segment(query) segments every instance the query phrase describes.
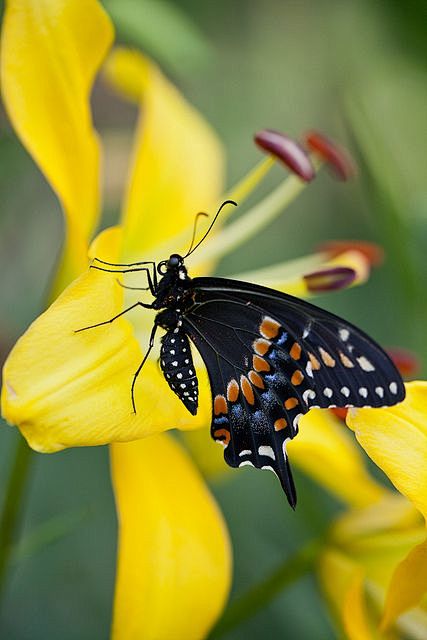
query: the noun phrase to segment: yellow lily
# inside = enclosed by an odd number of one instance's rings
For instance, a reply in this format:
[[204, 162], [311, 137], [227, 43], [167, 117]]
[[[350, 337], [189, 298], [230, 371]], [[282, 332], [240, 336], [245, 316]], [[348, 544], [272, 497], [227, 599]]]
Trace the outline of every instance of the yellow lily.
[[[105, 73], [118, 90], [141, 105], [130, 175], [120, 226], [105, 230], [88, 246], [98, 222], [100, 147], [92, 122], [89, 101], [93, 81], [113, 39], [111, 21], [96, 0], [8, 0], [2, 32], [1, 80], [5, 105], [14, 128], [58, 195], [66, 220], [66, 242], [51, 297], [57, 299], [29, 328], [12, 350], [3, 370], [2, 411], [8, 421], [18, 426], [31, 447], [49, 453], [66, 447], [112, 443], [112, 472], [120, 523], [120, 535], [113, 638], [171, 638], [171, 624], [176, 637], [203, 638], [221, 611], [229, 588], [231, 565], [228, 536], [221, 515], [199, 475], [179, 445], [162, 432], [170, 428], [195, 429], [210, 421], [210, 398], [205, 373], [198, 368], [201, 390], [198, 418], [191, 418], [160, 375], [155, 357], [148, 361], [137, 391], [138, 414], [132, 414], [129, 395], [131, 377], [142, 358], [152, 317], [145, 313], [131, 322], [123, 318], [99, 331], [74, 334], [78, 328], [113, 317], [124, 308], [123, 291], [112, 276], [88, 270], [88, 255], [113, 262], [164, 258], [188, 245], [195, 212], [215, 209], [222, 192], [223, 153], [214, 133], [153, 64], [139, 54], [118, 50], [109, 57]], [[189, 265], [192, 273], [199, 274], [277, 215], [305, 186], [300, 179], [292, 175], [247, 214], [210, 238]], [[367, 261], [360, 252], [348, 251], [330, 261], [325, 253], [269, 270], [240, 276], [305, 296], [322, 287], [299, 274], [340, 266], [352, 269], [359, 283], [367, 277]], [[349, 467], [341, 469], [366, 487], [366, 495], [376, 494], [379, 488], [363, 472], [351, 444], [326, 423], [331, 460], [336, 460], [334, 444], [350, 459]], [[255, 168], [229, 193], [241, 203], [274, 164], [270, 157]], [[310, 427], [314, 443], [320, 418], [307, 417], [300, 447], [310, 440]]]
[[402, 495], [384, 489], [382, 499], [361, 509], [351, 511], [340, 518], [332, 528], [327, 546], [319, 561], [319, 577], [339, 621], [350, 640], [364, 640], [386, 638], [425, 638], [427, 634], [427, 609], [425, 597], [427, 590], [427, 543], [425, 525], [427, 510], [427, 431], [426, 420], [427, 382], [407, 383], [407, 398], [400, 405], [375, 411], [367, 409], [350, 410], [347, 420], [348, 424], [354, 431], [357, 439], [371, 458], [386, 474]]
[[[33, 1], [10, 0], [6, 7], [2, 34], [1, 79], [4, 101], [14, 128], [56, 191], [66, 218], [66, 240], [52, 298], [77, 276], [83, 274], [30, 329], [14, 349], [4, 370], [3, 411], [10, 421], [19, 424], [33, 446], [45, 451], [98, 440], [94, 433], [108, 423], [114, 427], [104, 441], [113, 440], [130, 413], [109, 395], [112, 388], [128, 387], [125, 372], [139, 358], [140, 348], [128, 324], [122, 322], [104, 344], [103, 354], [81, 343], [77, 360], [71, 357], [76, 341], [68, 342], [74, 329], [81, 325], [82, 304], [93, 317], [103, 310], [114, 313], [122, 303], [122, 294], [114, 281], [87, 277], [88, 243], [97, 224], [99, 212], [99, 143], [91, 122], [89, 98], [95, 75], [113, 40], [113, 30], [109, 18], [96, 0], [59, 0]], [[171, 638], [171, 624], [176, 637], [203, 638], [222, 609], [229, 588], [231, 559], [228, 536], [221, 516], [209, 492], [181, 447], [161, 434], [155, 440], [114, 446], [112, 470], [120, 523], [118, 569], [112, 634], [114, 638]], [[194, 202], [179, 201], [194, 190], [182, 184], [182, 192], [165, 189], [162, 205], [172, 218], [216, 199], [222, 160], [218, 143], [205, 124], [165, 82], [173, 100], [167, 102], [158, 83], [164, 82], [158, 72], [145, 62], [153, 77], [147, 91], [146, 128], [155, 135], [163, 132], [158, 127], [159, 107], [169, 126], [182, 153], [179, 159], [191, 176], [192, 170], [201, 172]], [[79, 407], [80, 426], [72, 437], [78, 423], [66, 414], [70, 399], [62, 387], [79, 392], [85, 385], [91, 391]], [[182, 144], [189, 126], [200, 146], [198, 153]], [[135, 156], [155, 168], [156, 153], [147, 147]], [[115, 233], [103, 235], [98, 244], [107, 244], [112, 257]], [[43, 361], [32, 383], [26, 375], [40, 357]], [[140, 416], [122, 439], [129, 439], [146, 417]], [[62, 333], [56, 324], [67, 316], [66, 330]], [[125, 216], [132, 219], [132, 204], [129, 197]], [[77, 362], [87, 348], [89, 360]], [[185, 491], [178, 490], [177, 476], [185, 485]], [[131, 189], [137, 185], [134, 169]], [[103, 404], [105, 414], [103, 420], [99, 411]]]

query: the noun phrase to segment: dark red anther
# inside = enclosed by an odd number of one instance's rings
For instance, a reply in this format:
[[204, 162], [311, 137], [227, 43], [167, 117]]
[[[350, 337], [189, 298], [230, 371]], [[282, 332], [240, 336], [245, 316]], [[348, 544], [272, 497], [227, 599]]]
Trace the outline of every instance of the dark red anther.
[[311, 181], [315, 176], [315, 170], [308, 155], [298, 142], [287, 136], [277, 131], [265, 129], [254, 135], [254, 140], [258, 147], [277, 158], [289, 168], [294, 173], [305, 182]]
[[382, 264], [384, 260], [384, 250], [377, 244], [365, 241], [339, 240], [332, 240], [318, 246], [319, 251], [327, 253], [331, 259], [347, 251], [357, 251], [363, 254], [370, 264], [372, 266], [378, 266]]
[[421, 364], [417, 356], [410, 351], [402, 348], [388, 348], [387, 352], [396, 366], [403, 378], [412, 378], [421, 370]]
[[328, 267], [303, 276], [308, 289], [310, 292], [317, 293], [342, 289], [347, 287], [355, 280], [356, 276], [355, 270], [349, 267]]
[[319, 132], [315, 131], [311, 131], [304, 135], [305, 143], [310, 150], [320, 156], [323, 161], [327, 163], [334, 173], [337, 178], [344, 181], [356, 176], [356, 166], [354, 161], [347, 150]]

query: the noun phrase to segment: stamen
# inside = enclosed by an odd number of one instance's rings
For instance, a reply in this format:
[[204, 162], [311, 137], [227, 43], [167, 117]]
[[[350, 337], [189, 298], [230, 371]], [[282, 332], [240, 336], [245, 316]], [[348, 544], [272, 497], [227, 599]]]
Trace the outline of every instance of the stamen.
[[384, 260], [384, 250], [377, 244], [365, 241], [356, 241], [338, 240], [334, 241], [329, 241], [318, 246], [319, 251], [324, 251], [331, 259], [347, 251], [357, 251], [363, 254], [366, 258], [371, 266], [378, 266], [382, 264]]
[[[236, 201], [241, 205], [244, 200], [252, 193], [259, 184], [274, 165], [276, 160], [274, 157], [269, 157], [264, 159], [246, 174], [242, 179], [227, 192], [223, 199], [230, 199]], [[225, 218], [223, 215], [222, 220], [223, 222]], [[233, 212], [231, 209], [229, 216]]]
[[196, 253], [190, 258], [192, 267], [211, 259], [218, 259], [227, 254], [252, 237], [283, 211], [305, 188], [306, 184], [294, 175], [291, 175], [259, 203], [233, 223], [220, 231], [217, 235], [206, 241], [202, 252]]
[[331, 268], [326, 268], [303, 276], [308, 290], [313, 293], [323, 292], [328, 291], [339, 290], [347, 287], [354, 282], [356, 275], [355, 270], [348, 267], [333, 267]]
[[330, 139], [319, 132], [315, 131], [311, 131], [304, 135], [304, 140], [308, 148], [319, 156], [322, 160], [326, 162], [333, 171], [337, 178], [344, 181], [356, 176], [356, 166], [348, 151]]
[[255, 143], [262, 149], [276, 157], [305, 182], [311, 181], [315, 176], [315, 171], [311, 161], [308, 155], [302, 147], [293, 139], [279, 132], [267, 129], [264, 129], [254, 136]]

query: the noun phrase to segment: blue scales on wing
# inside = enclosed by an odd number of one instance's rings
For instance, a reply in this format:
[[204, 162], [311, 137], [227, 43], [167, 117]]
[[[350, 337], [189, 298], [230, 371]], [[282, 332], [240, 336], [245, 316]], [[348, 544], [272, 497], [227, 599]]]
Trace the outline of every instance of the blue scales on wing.
[[394, 366], [382, 349], [362, 332], [343, 320], [301, 300], [261, 287], [241, 282], [211, 278], [194, 279], [195, 305], [183, 316], [183, 328], [200, 352], [208, 371], [213, 401], [211, 435], [225, 447], [224, 456], [227, 463], [235, 468], [250, 465], [275, 472], [292, 507], [296, 505], [296, 496], [286, 449], [287, 441], [297, 435], [300, 417], [314, 407], [382, 406], [395, 404], [404, 398], [404, 386]]

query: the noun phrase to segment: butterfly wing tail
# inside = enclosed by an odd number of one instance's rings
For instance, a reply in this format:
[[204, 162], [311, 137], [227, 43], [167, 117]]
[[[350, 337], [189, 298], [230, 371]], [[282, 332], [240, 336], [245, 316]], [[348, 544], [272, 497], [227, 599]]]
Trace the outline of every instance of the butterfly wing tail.
[[287, 456], [276, 472], [279, 478], [282, 487], [286, 495], [289, 505], [295, 510], [297, 502], [297, 496], [294, 482], [290, 465]]

